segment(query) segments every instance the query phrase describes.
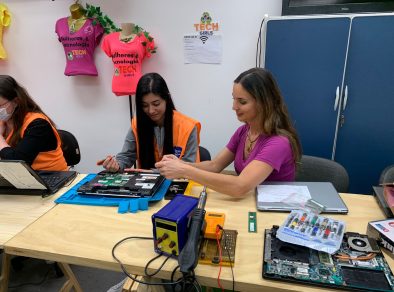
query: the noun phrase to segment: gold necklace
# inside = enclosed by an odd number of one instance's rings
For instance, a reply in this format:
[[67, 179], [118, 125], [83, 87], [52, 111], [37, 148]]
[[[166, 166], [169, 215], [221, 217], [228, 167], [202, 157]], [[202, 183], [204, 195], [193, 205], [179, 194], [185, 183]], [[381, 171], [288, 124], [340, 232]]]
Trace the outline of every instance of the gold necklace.
[[247, 156], [248, 155], [249, 155], [252, 149], [254, 144], [258, 139], [260, 136], [261, 135], [257, 135], [257, 136], [253, 141], [250, 136], [250, 130], [247, 135], [248, 145], [246, 149]]

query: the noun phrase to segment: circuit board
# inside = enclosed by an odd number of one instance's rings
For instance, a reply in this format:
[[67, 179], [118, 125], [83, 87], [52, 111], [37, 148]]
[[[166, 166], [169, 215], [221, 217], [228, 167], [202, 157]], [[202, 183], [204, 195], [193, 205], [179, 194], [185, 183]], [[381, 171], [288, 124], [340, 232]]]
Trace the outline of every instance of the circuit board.
[[312, 285], [324, 286], [339, 289], [343, 289], [363, 291], [394, 291], [394, 277], [375, 240], [364, 235], [349, 232], [345, 233], [340, 249], [332, 255], [305, 247], [284, 242], [275, 237], [278, 226], [275, 226], [271, 229], [265, 231], [263, 270], [263, 277], [269, 279], [296, 282]]
[[[228, 230], [224, 229], [221, 237], [220, 242], [222, 253], [222, 265], [225, 266], [230, 266], [230, 265], [234, 266], [235, 255], [236, 241], [238, 232], [235, 230]], [[216, 239], [210, 239], [204, 238], [200, 246], [199, 257], [198, 264], [219, 265], [220, 260], [219, 255], [218, 245]]]
[[85, 183], [77, 190], [78, 194], [83, 195], [110, 196], [135, 197], [148, 197], [153, 195], [155, 191], [159, 188], [161, 184], [165, 179], [158, 174], [153, 173], [135, 172], [114, 173], [106, 172], [101, 172], [91, 180]]

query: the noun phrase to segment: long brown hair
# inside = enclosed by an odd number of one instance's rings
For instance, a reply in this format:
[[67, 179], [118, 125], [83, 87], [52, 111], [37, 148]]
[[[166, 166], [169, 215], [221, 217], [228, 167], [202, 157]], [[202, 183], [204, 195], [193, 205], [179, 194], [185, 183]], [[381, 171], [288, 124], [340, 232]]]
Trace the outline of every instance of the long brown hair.
[[266, 70], [261, 68], [252, 68], [240, 74], [233, 82], [241, 85], [251, 96], [255, 98], [259, 106], [260, 117], [261, 121], [261, 127], [266, 135], [281, 135], [287, 137], [291, 146], [295, 163], [299, 161], [301, 157], [301, 145], [295, 129], [291, 122], [288, 111], [278, 86], [272, 74]]
[[[25, 88], [19, 85], [16, 80], [12, 77], [8, 75], [0, 75], [0, 96], [8, 100], [16, 103], [16, 107], [12, 116], [12, 121], [14, 130], [9, 142], [9, 145], [13, 147], [21, 140], [21, 130], [26, 114], [30, 112], [33, 112], [45, 114], [29, 95]], [[54, 126], [54, 123], [50, 120], [52, 125]]]
[[139, 158], [141, 165], [141, 167], [146, 169], [153, 168], [155, 163], [154, 152], [154, 128], [156, 125], [143, 110], [143, 97], [151, 92], [166, 101], [166, 108], [164, 116], [164, 137], [163, 154], [174, 154], [173, 145], [173, 112], [175, 109], [169, 90], [165, 81], [162, 76], [157, 73], [147, 73], [141, 77], [137, 85], [136, 92], [137, 129], [137, 132], [140, 146], [139, 149]]

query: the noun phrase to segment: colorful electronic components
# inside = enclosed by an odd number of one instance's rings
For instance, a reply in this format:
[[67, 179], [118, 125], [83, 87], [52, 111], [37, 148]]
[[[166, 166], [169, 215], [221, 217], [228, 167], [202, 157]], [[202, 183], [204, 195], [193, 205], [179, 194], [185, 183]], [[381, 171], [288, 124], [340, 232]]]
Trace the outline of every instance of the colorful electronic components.
[[290, 214], [283, 225], [281, 227], [284, 233], [288, 230], [288, 235], [295, 240], [306, 241], [304, 242], [312, 241], [319, 242], [322, 246], [326, 243], [330, 246], [335, 246], [337, 241], [342, 238], [345, 226], [343, 222], [319, 215], [308, 211], [300, 210], [293, 210]]

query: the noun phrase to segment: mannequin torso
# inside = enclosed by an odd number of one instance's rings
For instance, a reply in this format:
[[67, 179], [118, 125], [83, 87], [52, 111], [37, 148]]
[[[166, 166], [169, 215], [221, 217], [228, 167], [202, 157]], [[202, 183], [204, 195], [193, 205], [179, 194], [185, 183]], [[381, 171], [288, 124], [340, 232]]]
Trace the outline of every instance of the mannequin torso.
[[135, 27], [134, 23], [122, 23], [121, 25], [120, 40], [123, 42], [130, 42], [134, 39], [136, 35], [134, 32]]
[[71, 5], [69, 9], [71, 14], [72, 15], [68, 17], [68, 24], [70, 32], [70, 33], [74, 33], [80, 29], [85, 24], [86, 20], [83, 7], [78, 3], [75, 3]]

